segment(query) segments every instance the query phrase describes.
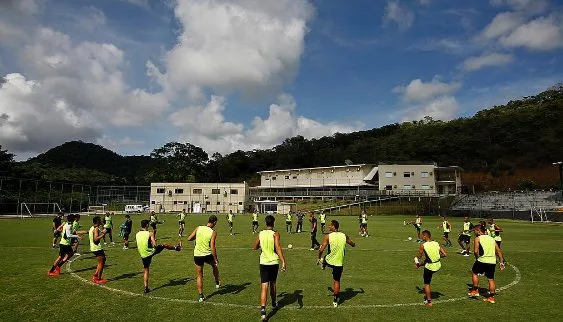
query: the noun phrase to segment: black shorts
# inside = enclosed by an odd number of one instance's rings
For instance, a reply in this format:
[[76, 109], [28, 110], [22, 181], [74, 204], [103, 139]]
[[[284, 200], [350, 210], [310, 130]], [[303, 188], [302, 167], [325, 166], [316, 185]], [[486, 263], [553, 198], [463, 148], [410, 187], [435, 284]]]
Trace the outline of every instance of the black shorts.
[[57, 238], [61, 237], [61, 232], [57, 230], [58, 231], [54, 231], [53, 233], [53, 237], [55, 238]]
[[78, 244], [79, 241], [78, 238], [71, 238], [71, 244]]
[[494, 279], [496, 265], [494, 264], [483, 263], [479, 261], [475, 261], [475, 262], [472, 268], [472, 272], [475, 274], [481, 275], [485, 275], [488, 279]]
[[156, 229], [157, 229], [157, 223], [156, 222], [152, 222], [151, 224], [150, 222], [150, 225], [153, 230]]
[[100, 250], [92, 252], [94, 256], [98, 257], [100, 256], [104, 256], [105, 258], [105, 254], [104, 250]]
[[195, 265], [200, 266], [204, 266], [205, 263], [209, 264], [209, 265], [213, 266], [215, 262], [214, 258], [212, 254], [208, 254], [210, 255], [202, 256], [194, 256], [194, 261]]
[[231, 227], [232, 229], [233, 225], [233, 222], [229, 221], [228, 224], [229, 222], [229, 227]]
[[430, 284], [432, 279], [433, 274], [437, 272], [430, 270], [426, 268], [424, 268], [423, 277], [423, 283], [426, 284]]
[[499, 248], [501, 247], [501, 241], [495, 241]]
[[157, 245], [155, 248], [155, 249], [154, 253], [147, 257], [143, 258], [140, 259], [142, 259], [143, 267], [145, 268], [149, 268], [153, 257], [163, 251], [164, 247], [163, 245]]
[[103, 228], [106, 230], [106, 234], [111, 234], [112, 232], [112, 228]]
[[467, 244], [470, 244], [471, 238], [471, 236], [467, 235], [461, 234], [458, 239], [458, 240]]
[[444, 238], [449, 238], [449, 232], [444, 232], [443, 235]]
[[291, 226], [292, 224], [292, 222], [290, 221], [286, 221], [286, 225], [287, 225]]
[[415, 223], [415, 224], [412, 225], [418, 230], [416, 231], [420, 231], [421, 227], [420, 225]]
[[252, 225], [254, 226], [258, 226], [258, 221], [252, 221]]
[[332, 272], [333, 280], [336, 281], [340, 282], [343, 271], [343, 266], [334, 266], [330, 264], [327, 263], [326, 266], [331, 268], [332, 270]]
[[322, 227], [324, 227], [326, 223], [321, 223], [323, 222], [320, 223]]
[[128, 241], [130, 233], [131, 232], [124, 232], [123, 235], [123, 239], [127, 241]]
[[63, 257], [66, 255], [68, 255], [70, 258], [74, 253], [71, 245], [65, 245], [59, 244], [59, 256]]
[[185, 225], [185, 221], [178, 221], [178, 224], [181, 225]]
[[260, 264], [260, 271], [261, 283], [276, 282], [278, 274], [279, 266], [279, 264], [271, 265], [264, 265]]
[[367, 228], [368, 226], [368, 224], [367, 223], [364, 223], [360, 224], [360, 227], [363, 228]]

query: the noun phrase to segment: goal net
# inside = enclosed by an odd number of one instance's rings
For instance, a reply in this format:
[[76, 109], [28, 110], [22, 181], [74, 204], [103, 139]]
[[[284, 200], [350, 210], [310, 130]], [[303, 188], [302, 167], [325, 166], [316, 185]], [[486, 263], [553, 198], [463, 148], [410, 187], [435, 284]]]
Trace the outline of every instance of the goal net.
[[547, 215], [545, 211], [545, 209], [543, 209], [540, 207], [533, 207], [530, 211], [531, 222], [533, 223], [536, 222], [547, 222]]
[[106, 205], [94, 205], [88, 207], [88, 213], [91, 214], [104, 214], [106, 211]]
[[62, 211], [58, 203], [26, 203], [24, 202], [20, 204], [20, 213], [21, 217], [32, 217], [42, 215], [53, 215]]

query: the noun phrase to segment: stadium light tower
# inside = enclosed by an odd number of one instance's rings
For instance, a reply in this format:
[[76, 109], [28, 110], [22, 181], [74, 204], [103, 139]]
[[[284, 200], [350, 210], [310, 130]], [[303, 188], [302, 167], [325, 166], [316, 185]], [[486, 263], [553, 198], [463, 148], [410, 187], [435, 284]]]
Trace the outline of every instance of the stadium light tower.
[[553, 165], [557, 165], [559, 169], [560, 187], [562, 195], [563, 197], [563, 161], [557, 161], [559, 162], [554, 162]]

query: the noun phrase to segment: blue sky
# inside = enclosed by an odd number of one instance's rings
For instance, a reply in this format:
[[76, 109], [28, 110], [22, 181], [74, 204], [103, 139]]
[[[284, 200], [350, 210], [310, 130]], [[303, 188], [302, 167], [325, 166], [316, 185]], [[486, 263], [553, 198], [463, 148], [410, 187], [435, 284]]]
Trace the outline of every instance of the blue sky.
[[202, 147], [209, 153], [272, 147], [290, 136], [301, 135], [310, 138], [378, 127], [391, 123], [422, 119], [425, 115], [444, 120], [470, 116], [481, 109], [539, 92], [563, 81], [563, 2], [553, 0], [482, 0], [476, 1], [428, 0], [214, 0], [8, 0], [0, 3], [0, 75], [5, 79], [0, 89], [0, 144], [23, 160], [69, 140], [81, 140], [100, 144], [121, 154], [146, 154], [170, 141], [188, 142]]

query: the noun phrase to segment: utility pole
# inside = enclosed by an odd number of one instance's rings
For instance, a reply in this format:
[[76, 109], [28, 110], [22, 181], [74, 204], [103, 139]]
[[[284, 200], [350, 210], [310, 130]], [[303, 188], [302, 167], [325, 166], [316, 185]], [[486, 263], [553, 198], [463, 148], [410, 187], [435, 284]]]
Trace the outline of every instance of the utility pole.
[[562, 196], [563, 198], [563, 161], [557, 161], [559, 162], [554, 162], [553, 165], [557, 165], [559, 170], [560, 188]]

